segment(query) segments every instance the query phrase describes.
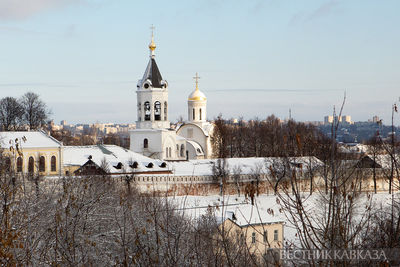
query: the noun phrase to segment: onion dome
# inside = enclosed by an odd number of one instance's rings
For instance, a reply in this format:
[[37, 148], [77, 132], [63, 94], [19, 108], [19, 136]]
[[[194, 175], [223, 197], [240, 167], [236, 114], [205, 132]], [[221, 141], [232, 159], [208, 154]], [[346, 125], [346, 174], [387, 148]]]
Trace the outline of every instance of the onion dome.
[[194, 78], [196, 81], [196, 89], [189, 95], [188, 100], [191, 101], [206, 101], [207, 99], [204, 93], [200, 91], [198, 85], [198, 81], [200, 78], [196, 72], [196, 76]]

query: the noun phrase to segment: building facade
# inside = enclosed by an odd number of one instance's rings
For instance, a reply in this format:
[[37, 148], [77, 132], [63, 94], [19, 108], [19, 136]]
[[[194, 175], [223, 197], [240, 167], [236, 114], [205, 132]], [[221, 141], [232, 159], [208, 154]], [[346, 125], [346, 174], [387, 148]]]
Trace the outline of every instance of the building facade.
[[61, 175], [63, 172], [63, 144], [52, 137], [41, 131], [37, 131], [33, 132], [0, 132], [0, 147], [3, 151], [2, 154], [7, 166], [11, 172], [23, 175], [57, 176]]

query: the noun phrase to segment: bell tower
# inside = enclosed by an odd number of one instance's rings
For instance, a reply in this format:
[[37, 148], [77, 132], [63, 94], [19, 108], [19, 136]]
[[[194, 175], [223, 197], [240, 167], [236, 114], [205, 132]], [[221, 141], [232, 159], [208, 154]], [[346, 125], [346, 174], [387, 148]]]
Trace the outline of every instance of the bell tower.
[[137, 83], [137, 118], [136, 125], [137, 129], [166, 129], [170, 128], [170, 123], [168, 120], [168, 85], [167, 81], [163, 79], [155, 60], [155, 52], [156, 46], [154, 40], [154, 28], [152, 25], [151, 30], [151, 41], [149, 45], [150, 56], [149, 61], [143, 76]]

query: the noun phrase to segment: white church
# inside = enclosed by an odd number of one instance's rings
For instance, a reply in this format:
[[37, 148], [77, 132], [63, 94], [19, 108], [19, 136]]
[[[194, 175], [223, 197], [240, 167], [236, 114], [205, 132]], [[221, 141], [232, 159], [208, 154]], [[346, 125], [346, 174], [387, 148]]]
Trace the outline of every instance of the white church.
[[214, 125], [206, 120], [207, 97], [199, 90], [198, 83], [199, 78], [196, 72], [196, 89], [188, 96], [188, 120], [178, 125], [175, 129], [171, 129], [170, 123], [168, 119], [168, 83], [162, 77], [155, 60], [155, 46], [153, 33], [150, 45], [149, 43], [150, 55], [149, 62], [142, 78], [137, 82], [137, 114], [136, 129], [130, 132], [130, 150], [148, 157], [168, 161], [176, 161], [192, 159], [206, 159], [212, 157], [211, 135]]

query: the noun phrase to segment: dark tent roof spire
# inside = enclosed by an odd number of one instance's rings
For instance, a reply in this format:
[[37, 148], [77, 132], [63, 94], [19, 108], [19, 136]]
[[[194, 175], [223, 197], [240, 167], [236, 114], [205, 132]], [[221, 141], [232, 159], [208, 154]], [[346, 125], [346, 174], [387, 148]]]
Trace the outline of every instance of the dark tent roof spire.
[[153, 87], [156, 88], [161, 88], [162, 86], [162, 77], [158, 67], [155, 60], [155, 52], [156, 46], [154, 40], [154, 31], [155, 27], [152, 25], [150, 29], [152, 30], [151, 41], [148, 47], [149, 47], [150, 51], [150, 59], [143, 77], [142, 81], [149, 80], [151, 81]]

